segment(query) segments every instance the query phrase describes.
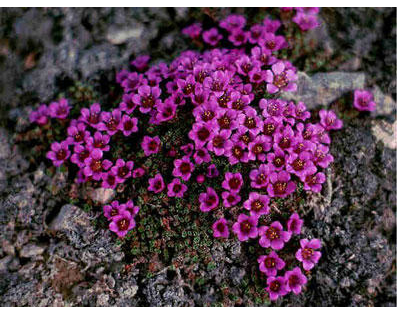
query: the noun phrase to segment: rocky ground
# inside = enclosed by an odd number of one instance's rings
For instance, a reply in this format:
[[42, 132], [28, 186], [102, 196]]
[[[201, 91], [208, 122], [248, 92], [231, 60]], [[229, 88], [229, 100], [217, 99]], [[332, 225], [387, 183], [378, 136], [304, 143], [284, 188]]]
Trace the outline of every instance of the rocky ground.
[[[48, 102], [77, 82], [89, 82], [101, 102], [109, 102], [109, 85], [113, 84], [115, 73], [137, 54], [148, 53], [156, 60], [168, 60], [178, 52], [187, 48], [187, 44], [180, 35], [180, 29], [194, 19], [210, 15], [209, 10], [140, 8], [136, 9], [0, 9], [0, 306], [109, 306], [270, 305], [251, 299], [244, 292], [244, 280], [250, 273], [247, 252], [236, 239], [221, 243], [215, 242], [209, 250], [215, 265], [199, 271], [207, 280], [204, 287], [192, 286], [179, 269], [166, 264], [150, 276], [143, 276], [139, 267], [126, 263], [125, 252], [108, 230], [94, 223], [101, 213], [65, 203], [59, 194], [67, 184], [67, 175], [61, 172], [49, 173], [45, 164], [33, 161], [28, 145], [17, 145], [17, 134], [27, 129], [29, 110], [39, 102]], [[307, 233], [322, 239], [324, 244], [322, 261], [315, 270], [305, 293], [280, 300], [275, 305], [290, 306], [396, 306], [395, 258], [396, 218], [396, 79], [395, 46], [396, 42], [395, 9], [324, 9], [321, 13], [324, 25], [306, 38], [315, 40], [318, 49], [324, 52], [325, 65], [311, 72], [305, 59], [298, 64], [300, 71], [300, 88], [297, 94], [284, 96], [305, 101], [313, 111], [322, 106], [343, 106], [342, 100], [351, 89], [372, 85], [378, 105], [377, 111], [369, 115], [347, 110], [344, 117], [345, 127], [333, 137], [332, 152], [336, 160], [329, 172], [326, 189], [321, 195], [308, 197], [303, 205]], [[227, 303], [222, 296], [223, 281], [234, 294]], [[255, 10], [236, 9], [251, 16]], [[216, 14], [226, 14], [218, 10]]]

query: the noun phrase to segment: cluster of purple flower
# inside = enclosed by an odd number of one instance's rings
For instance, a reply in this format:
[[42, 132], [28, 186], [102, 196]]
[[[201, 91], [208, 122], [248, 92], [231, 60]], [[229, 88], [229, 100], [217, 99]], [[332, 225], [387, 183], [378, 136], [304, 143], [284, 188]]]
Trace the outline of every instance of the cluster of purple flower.
[[320, 8], [316, 7], [283, 7], [281, 11], [288, 12], [295, 10], [296, 13], [292, 20], [295, 24], [297, 24], [302, 31], [306, 31], [317, 27], [321, 24], [319, 24], [317, 16], [320, 10]]
[[[226, 172], [222, 184], [221, 200], [214, 187], [206, 186], [206, 191], [198, 196], [200, 211], [208, 212], [219, 207], [222, 201], [223, 207], [228, 208], [242, 204], [249, 214], [242, 213], [232, 225], [232, 230], [241, 242], [258, 237], [260, 246], [273, 250], [269, 255], [259, 256], [259, 269], [268, 276], [267, 289], [272, 300], [289, 292], [299, 293], [307, 280], [299, 267], [286, 271], [284, 277], [276, 276], [278, 271], [285, 268], [285, 263], [274, 251], [281, 250], [294, 234], [299, 235], [303, 221], [295, 213], [289, 218], [285, 231], [279, 220], [267, 225], [258, 226], [260, 218], [269, 214], [271, 198], [285, 198], [296, 190], [299, 181], [307, 191], [320, 192], [325, 179], [323, 171], [333, 160], [333, 156], [329, 153], [330, 131], [340, 129], [342, 124], [333, 111], [320, 110], [320, 122], [313, 123], [304, 103], [296, 103], [276, 98], [282, 91], [295, 92], [297, 79], [296, 68], [287, 60], [279, 59], [279, 51], [288, 47], [286, 39], [276, 33], [281, 25], [280, 21], [267, 18], [260, 24], [255, 24], [245, 31], [246, 20], [243, 16], [234, 14], [220, 21], [219, 26], [203, 31], [199, 22], [184, 29], [183, 33], [194, 39], [203, 38], [204, 42], [212, 46], [217, 45], [226, 31], [228, 40], [237, 48], [229, 49], [222, 48], [207, 50], [201, 53], [194, 51], [185, 51], [168, 65], [164, 62], [149, 67], [149, 56], [137, 57], [131, 64], [136, 71], [121, 70], [115, 78], [124, 90], [119, 106], [111, 111], [102, 111], [98, 103], [82, 109], [78, 118], [70, 121], [65, 141], [53, 143], [47, 156], [57, 168], [68, 159], [79, 168], [77, 182], [97, 181], [102, 187], [114, 189], [128, 179], [142, 177], [146, 171], [141, 167], [134, 169], [134, 161], [121, 159], [113, 160], [106, 159], [106, 154], [110, 155], [110, 141], [117, 136], [129, 137], [138, 131], [138, 117], [148, 116], [149, 124], [156, 126], [165, 123], [173, 123], [181, 106], [191, 106], [194, 122], [188, 135], [192, 142], [180, 147], [184, 155], [176, 157], [176, 151], [170, 150], [167, 155], [174, 158], [172, 176], [168, 184], [158, 170], [148, 181], [148, 191], [161, 194], [166, 188], [168, 197], [182, 198], [188, 190], [188, 182], [200, 164], [209, 164], [206, 176], [201, 173], [196, 175], [196, 181], [200, 184], [219, 175], [218, 169], [211, 162], [213, 158], [226, 157], [231, 166], [242, 163], [251, 170], [247, 178], [238, 172]], [[110, 221], [109, 228], [122, 238], [135, 226], [135, 217], [139, 210], [130, 199], [125, 205], [115, 201], [103, 208], [105, 217]], [[51, 103], [48, 109], [44, 104], [31, 114], [31, 121], [41, 125], [48, 123], [48, 117], [66, 119], [70, 109], [66, 100], [62, 99], [57, 103]], [[301, 239], [301, 247], [296, 253], [296, 259], [301, 262], [304, 270], [310, 270], [320, 258], [320, 240]], [[318, 8], [295, 8], [297, 13], [293, 20], [304, 30], [316, 27]], [[160, 153], [164, 147], [159, 136], [144, 135], [141, 145], [145, 157]], [[224, 218], [220, 218], [212, 226], [215, 238], [229, 238], [229, 222]], [[360, 96], [359, 105], [373, 108], [368, 97]], [[247, 200], [242, 201], [240, 193], [244, 186], [251, 190]]]

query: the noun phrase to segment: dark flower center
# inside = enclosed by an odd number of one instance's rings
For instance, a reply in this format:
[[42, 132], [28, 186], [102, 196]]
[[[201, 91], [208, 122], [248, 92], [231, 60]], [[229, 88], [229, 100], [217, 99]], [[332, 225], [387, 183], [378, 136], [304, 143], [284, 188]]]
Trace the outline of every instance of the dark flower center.
[[244, 134], [242, 135], [241, 135], [239, 139], [242, 141], [247, 145], [251, 142], [251, 139], [249, 135], [245, 134]]
[[360, 105], [361, 106], [366, 107], [368, 104], [367, 100], [363, 98], [359, 98], [358, 101], [358, 102]]
[[154, 97], [151, 95], [150, 95], [146, 97], [142, 97], [141, 103], [144, 108], [152, 108], [154, 106], [155, 102]]
[[262, 54], [260, 58], [260, 61], [265, 64], [267, 64], [268, 60], [268, 56], [266, 54]]
[[280, 238], [280, 231], [277, 229], [273, 227], [269, 227], [266, 232], [266, 237], [271, 240], [275, 240]]
[[219, 125], [221, 128], [222, 129], [229, 129], [230, 127], [230, 122], [231, 122], [229, 118], [225, 115], [219, 119], [218, 120]]
[[133, 124], [132, 120], [127, 120], [124, 124], [124, 129], [127, 130], [127, 131], [132, 129], [134, 125]]
[[79, 131], [79, 132], [75, 134], [74, 139], [76, 142], [81, 142], [83, 140], [84, 136], [84, 131]]
[[213, 119], [214, 115], [215, 115], [213, 111], [205, 110], [207, 111], [204, 111], [201, 117], [202, 117], [203, 121], [207, 122], [208, 121], [212, 119]]
[[248, 63], [246, 63], [241, 66], [243, 67], [241, 67], [244, 72], [247, 73], [252, 69], [252, 64]]
[[264, 205], [261, 201], [257, 200], [256, 199], [253, 203], [252, 201], [251, 207], [255, 212], [259, 212], [264, 206]]
[[227, 200], [229, 203], [233, 203], [235, 200], [235, 198], [233, 194], [229, 194], [227, 198]]
[[227, 108], [227, 104], [230, 100], [230, 96], [226, 93], [225, 93], [220, 97], [218, 99], [218, 104], [223, 108]]
[[276, 156], [278, 157], [274, 158], [273, 163], [277, 168], [281, 167], [285, 164], [285, 160], [283, 156]]
[[191, 167], [189, 163], [185, 162], [183, 162], [180, 166], [180, 170], [182, 174], [185, 174], [190, 172], [191, 171]]
[[154, 184], [155, 191], [156, 190], [160, 190], [162, 188], [162, 184], [161, 180], [157, 180]]
[[274, 258], [270, 257], [267, 257], [264, 262], [267, 269], [268, 268], [274, 268], [276, 266], [276, 262]]
[[57, 160], [64, 160], [66, 158], [67, 152], [63, 149], [61, 149], [56, 152], [56, 156]]
[[122, 178], [126, 176], [128, 174], [129, 170], [125, 165], [124, 167], [122, 167], [118, 168], [118, 176]]
[[261, 154], [264, 150], [262, 144], [255, 144], [253, 150], [254, 154], [259, 155], [257, 154]]
[[247, 220], [245, 222], [244, 220], [241, 224], [241, 227], [240, 228], [242, 232], [247, 234], [248, 233], [249, 233], [252, 227], [251, 223]]
[[267, 40], [265, 44], [266, 48], [268, 48], [270, 50], [274, 49], [276, 46], [276, 44], [274, 40], [268, 40], [268, 42]]
[[219, 232], [223, 232], [225, 229], [225, 227], [223, 223], [218, 223], [216, 227], [216, 228]]
[[240, 100], [242, 99], [240, 99], [236, 100], [236, 101], [232, 103], [232, 108], [236, 110], [240, 110], [244, 107], [244, 103]]
[[312, 175], [308, 175], [307, 177], [306, 175], [305, 181], [307, 184], [311, 186], [316, 184], [317, 182], [316, 176]]
[[112, 207], [112, 209], [110, 213], [110, 217], [111, 215], [112, 217], [118, 215], [118, 210], [117, 209]]
[[287, 183], [286, 182], [278, 181], [274, 184], [274, 190], [275, 194], [279, 195], [285, 193], [285, 191], [287, 187]]
[[307, 260], [311, 258], [314, 252], [313, 249], [309, 248], [304, 248], [302, 251], [302, 257]]
[[234, 190], [238, 189], [241, 181], [237, 178], [233, 178], [229, 180], [229, 186], [232, 187], [230, 188]]
[[175, 193], [179, 193], [180, 192], [182, 188], [180, 184], [175, 184], [173, 187], [173, 192]]
[[266, 175], [264, 173], [260, 173], [257, 177], [256, 179], [256, 183], [260, 185], [264, 184], [266, 181]]
[[90, 168], [91, 168], [93, 172], [100, 172], [102, 169], [102, 164], [101, 160], [93, 160], [91, 163]]
[[289, 285], [293, 287], [298, 285], [300, 284], [300, 280], [298, 276], [296, 275], [291, 275], [288, 280]]
[[311, 138], [313, 134], [312, 131], [306, 130], [305, 130], [303, 134], [303, 138], [306, 140], [312, 139]]
[[278, 74], [274, 76], [273, 84], [279, 88], [281, 88], [288, 85], [288, 80], [286, 76], [285, 72], [280, 73], [282, 74]]
[[214, 137], [212, 142], [214, 147], [218, 148], [223, 146], [224, 142], [224, 140], [222, 136], [218, 135]]
[[274, 133], [275, 129], [276, 129], [274, 124], [270, 123], [268, 124], [264, 124], [263, 131], [264, 134], [270, 136]]
[[289, 148], [291, 143], [289, 138], [285, 137], [283, 137], [279, 143], [279, 146], [284, 149]]
[[124, 218], [122, 219], [117, 222], [117, 227], [118, 225], [119, 230], [124, 231], [126, 231], [128, 229], [129, 225], [129, 221], [126, 219]]
[[115, 181], [115, 177], [112, 175], [108, 175], [107, 180], [106, 180], [109, 184], [110, 185], [114, 185]]
[[110, 118], [108, 122], [106, 124], [107, 128], [112, 131], [116, 130], [117, 129], [118, 121], [116, 121], [113, 117], [111, 118]]
[[193, 85], [191, 84], [186, 84], [183, 90], [184, 94], [187, 95], [191, 94], [193, 91]]
[[292, 166], [295, 171], [300, 171], [304, 169], [305, 163], [304, 161], [298, 158], [293, 161]]
[[157, 150], [158, 146], [157, 142], [153, 140], [149, 143], [148, 147], [150, 151], [154, 151]]
[[236, 145], [233, 149], [233, 156], [237, 158], [241, 158], [243, 155], [243, 151], [241, 147], [237, 146]]
[[272, 282], [271, 282], [269, 287], [272, 292], [277, 292], [279, 291], [281, 286], [279, 282], [278, 281], [274, 281]]
[[256, 122], [254, 118], [250, 117], [246, 117], [244, 124], [244, 127], [245, 125], [248, 129], [252, 129], [256, 127]]
[[207, 196], [207, 197], [205, 202], [207, 206], [211, 206], [216, 203], [216, 197], [214, 195], [211, 195]]
[[206, 127], [202, 127], [197, 133], [198, 138], [202, 141], [204, 141], [210, 136], [210, 132], [209, 131]]
[[90, 115], [88, 119], [88, 122], [91, 124], [97, 124], [99, 121], [99, 114], [95, 113], [90, 113]]
[[79, 153], [78, 157], [80, 162], [84, 162], [84, 161], [88, 156], [89, 158], [89, 151], [87, 150], [82, 151], [81, 153]]

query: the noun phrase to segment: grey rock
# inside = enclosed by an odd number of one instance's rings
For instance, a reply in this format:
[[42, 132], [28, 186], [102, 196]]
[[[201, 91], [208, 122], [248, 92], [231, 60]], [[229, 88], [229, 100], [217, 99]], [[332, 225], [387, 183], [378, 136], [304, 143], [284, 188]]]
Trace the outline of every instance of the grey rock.
[[19, 253], [20, 257], [25, 258], [30, 258], [38, 256], [36, 255], [41, 255], [45, 250], [45, 248], [41, 246], [38, 246], [34, 244], [28, 244], [23, 247]]
[[106, 204], [110, 202], [115, 196], [116, 195], [116, 191], [113, 189], [102, 188], [98, 188], [94, 190], [90, 194], [91, 199], [95, 202], [97, 202], [101, 204]]

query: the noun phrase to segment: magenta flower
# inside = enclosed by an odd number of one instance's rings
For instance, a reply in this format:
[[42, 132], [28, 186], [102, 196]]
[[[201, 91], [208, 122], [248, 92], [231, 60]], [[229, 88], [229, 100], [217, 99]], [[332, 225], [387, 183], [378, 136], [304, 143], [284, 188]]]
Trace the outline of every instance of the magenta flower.
[[95, 103], [91, 105], [89, 109], [87, 108], [83, 108], [81, 109], [81, 113], [80, 120], [86, 123], [95, 128], [97, 127], [97, 126], [101, 121], [100, 116], [101, 118], [101, 108], [99, 104]]
[[141, 177], [145, 174], [145, 170], [141, 167], [138, 167], [140, 168], [135, 168], [137, 169], [133, 170], [132, 175], [133, 178], [137, 178]]
[[311, 115], [309, 111], [307, 111], [306, 106], [303, 102], [298, 102], [295, 107], [295, 118], [299, 120], [305, 121], [306, 119], [310, 118]]
[[259, 237], [260, 235], [259, 243], [261, 246], [266, 248], [270, 247], [275, 250], [279, 250], [283, 248], [285, 243], [289, 241], [291, 237], [291, 232], [284, 231], [282, 226], [279, 221], [275, 221], [269, 226], [261, 226], [259, 229]]
[[86, 129], [86, 125], [85, 124], [81, 122], [76, 125], [69, 126], [67, 129], [68, 138], [66, 140], [69, 144], [70, 145], [80, 144], [86, 141], [90, 134]]
[[306, 190], [310, 190], [316, 193], [317, 193], [321, 192], [322, 186], [322, 185], [326, 180], [324, 173], [320, 172], [319, 172], [315, 174], [311, 173], [310, 174], [308, 173], [304, 179], [304, 189]]
[[198, 184], [201, 184], [205, 182], [205, 176], [203, 174], [199, 174], [198, 176], [197, 174], [196, 181]]
[[206, 143], [212, 139], [214, 135], [213, 130], [214, 132], [214, 124], [212, 123], [205, 123], [199, 122], [193, 124], [192, 129], [189, 133], [188, 135], [191, 140], [193, 140], [197, 148], [204, 146]]
[[157, 107], [157, 111], [156, 118], [159, 122], [163, 122], [171, 120], [176, 116], [176, 112], [177, 106], [172, 99], [168, 98], [163, 102], [165, 103], [160, 103]]
[[293, 22], [297, 24], [302, 31], [306, 31], [317, 27], [321, 24], [318, 23], [317, 16], [315, 15], [310, 14], [306, 14], [302, 12], [297, 12], [297, 14], [292, 18]]
[[230, 138], [231, 132], [230, 130], [220, 130], [219, 132], [214, 135], [212, 139], [208, 142], [207, 146], [208, 150], [213, 152], [216, 156], [220, 156], [224, 154], [225, 152], [225, 142]]
[[260, 271], [266, 274], [266, 276], [273, 276], [273, 277], [277, 275], [277, 271], [283, 269], [285, 266], [285, 262], [280, 258], [276, 252], [272, 251], [271, 251], [269, 255], [261, 255], [257, 260], [259, 264], [259, 267]]
[[304, 270], [308, 271], [312, 269], [313, 268], [315, 264], [317, 264], [321, 256], [321, 252], [314, 250], [317, 250], [321, 248], [321, 243], [319, 239], [313, 239], [309, 241], [308, 239], [301, 239], [300, 242], [301, 248], [296, 252], [295, 256], [297, 260], [303, 263], [303, 266]]
[[29, 119], [31, 123], [35, 123], [34, 122], [40, 125], [44, 125], [48, 123], [48, 119], [49, 113], [48, 107], [44, 104], [43, 104], [39, 106], [37, 110], [32, 111], [29, 116]]
[[130, 113], [131, 115], [137, 106], [137, 104], [133, 102], [132, 98], [133, 96], [133, 94], [123, 94], [122, 101], [119, 106], [119, 109], [130, 115]]
[[244, 208], [245, 208], [250, 211], [251, 216], [255, 216], [259, 218], [260, 216], [269, 214], [270, 212], [269, 207], [269, 203], [270, 199], [267, 195], [263, 195], [256, 192], [250, 192], [249, 197], [249, 199], [244, 202]]
[[303, 181], [307, 174], [312, 174], [316, 172], [316, 168], [311, 160], [313, 155], [309, 152], [305, 151], [298, 154], [293, 153], [288, 157], [287, 161], [286, 170], [290, 173], [292, 173], [296, 175], [302, 179]]
[[[125, 92], [136, 92], [139, 87], [143, 84], [146, 84], [147, 82], [148, 81], [143, 79], [143, 75], [136, 72], [131, 72], [133, 73], [128, 73], [127, 77], [122, 81], [121, 85], [123, 88]], [[136, 104], [138, 104], [132, 100], [132, 98], [129, 100], [133, 102]]]
[[236, 29], [232, 31], [228, 37], [228, 40], [234, 44], [232, 45], [239, 46], [243, 45], [247, 42], [249, 34], [249, 33], [244, 31], [241, 29]]
[[131, 117], [127, 115], [123, 115], [121, 119], [121, 121], [118, 127], [119, 130], [123, 132], [124, 136], [128, 136], [138, 131], [138, 126], [137, 128], [138, 120], [137, 118], [131, 118]]
[[127, 178], [131, 177], [134, 164], [133, 161], [128, 161], [126, 162], [122, 159], [118, 159], [116, 162], [115, 166], [112, 167], [110, 171], [115, 177], [116, 175], [116, 183], [123, 183]]
[[66, 161], [69, 157], [71, 153], [68, 148], [68, 144], [69, 145], [67, 141], [62, 141], [61, 143], [55, 142], [51, 144], [51, 149], [48, 153], [47, 151], [46, 157], [52, 161], [54, 166], [58, 167]]
[[258, 43], [259, 39], [263, 38], [266, 31], [265, 27], [262, 25], [258, 24], [254, 24], [254, 25], [250, 27], [250, 30], [248, 34], [248, 40], [251, 44], [255, 44]]
[[217, 111], [217, 124], [221, 130], [233, 130], [237, 128], [238, 126], [237, 111], [230, 109], [226, 108], [228, 109], [221, 109]]
[[275, 33], [281, 25], [281, 22], [278, 20], [274, 20], [268, 17], [267, 18], [263, 20], [263, 24], [265, 28], [265, 31], [269, 33]]
[[299, 267], [295, 267], [292, 271], [286, 271], [284, 276], [286, 287], [287, 292], [293, 291], [292, 292], [297, 295], [301, 293], [302, 287], [303, 286], [307, 283], [307, 277], [304, 275]]
[[240, 241], [246, 241], [250, 238], [256, 238], [258, 235], [258, 230], [257, 226], [258, 222], [258, 218], [254, 216], [248, 216], [244, 214], [240, 214], [238, 217], [237, 222], [234, 223], [232, 227], [233, 232], [235, 233]]
[[269, 182], [269, 175], [274, 169], [272, 165], [270, 164], [261, 164], [258, 169], [255, 169], [251, 170], [249, 176], [251, 180], [251, 187], [261, 189], [266, 188]]
[[287, 154], [281, 149], [276, 145], [275, 144], [274, 153], [271, 153], [267, 154], [267, 159], [269, 163], [274, 169], [278, 171], [284, 169], [289, 155]]
[[334, 159], [332, 155], [328, 153], [329, 151], [329, 147], [324, 145], [318, 144], [313, 151], [313, 155], [312, 159], [315, 165], [319, 166], [325, 169], [326, 168], [328, 167], [330, 163], [334, 161]]
[[210, 178], [213, 178], [219, 176], [219, 172], [218, 169], [217, 169], [215, 164], [210, 164], [212, 165], [209, 165], [207, 169], [207, 173], [206, 176]]
[[91, 150], [97, 148], [102, 150], [103, 151], [109, 151], [110, 148], [108, 144], [110, 140], [110, 136], [106, 134], [102, 134], [101, 132], [95, 132], [94, 136], [92, 137], [88, 137], [86, 140], [87, 147]]
[[293, 213], [290, 217], [287, 223], [287, 227], [289, 232], [290, 232], [293, 234], [299, 235], [301, 233], [301, 229], [303, 225], [303, 219], [300, 219], [299, 215], [297, 213]]
[[85, 147], [81, 145], [75, 145], [74, 148], [74, 152], [71, 156], [70, 159], [72, 163], [76, 164], [79, 168], [83, 168], [85, 165], [85, 159], [89, 157], [91, 149]]
[[124, 210], [118, 215], [113, 217], [113, 218], [109, 226], [109, 229], [114, 232], [120, 237], [124, 237], [128, 232], [130, 230], [134, 228], [136, 224], [134, 220], [129, 212]]
[[85, 164], [84, 170], [84, 175], [88, 177], [92, 177], [94, 180], [98, 181], [101, 179], [102, 173], [110, 168], [112, 164], [111, 161], [107, 160], [102, 160], [103, 154], [103, 152], [99, 149], [93, 149], [90, 153], [89, 157], [86, 158], [84, 162]]
[[373, 96], [371, 92], [370, 91], [362, 90], [355, 90], [354, 93], [354, 104], [353, 104], [356, 109], [360, 111], [374, 111], [376, 108], [376, 104], [373, 100]]
[[241, 199], [240, 195], [233, 192], [228, 191], [224, 191], [221, 195], [223, 200], [223, 203], [224, 207], [229, 208], [238, 204], [241, 200]]
[[161, 146], [161, 142], [159, 137], [157, 136], [153, 137], [153, 138], [148, 136], [144, 136], [141, 146], [144, 151], [145, 156], [149, 156], [153, 154], [155, 154], [159, 152]]
[[292, 126], [287, 125], [282, 129], [274, 134], [274, 141], [275, 145], [281, 149], [289, 151], [295, 145], [296, 141], [295, 134], [291, 127]]
[[52, 102], [49, 106], [48, 111], [49, 115], [53, 118], [62, 119], [66, 119], [69, 114], [70, 108], [70, 107], [67, 100], [65, 98], [61, 98], [58, 102]]
[[142, 72], [143, 71], [146, 69], [147, 69], [149, 60], [150, 60], [150, 56], [148, 55], [143, 55], [139, 56], [131, 62], [131, 66], [132, 64], [137, 70]]
[[[260, 108], [263, 109], [262, 113], [263, 117], [268, 118], [273, 118], [276, 122], [280, 123], [284, 118], [284, 114], [285, 108], [287, 103], [285, 101], [278, 99], [261, 99], [259, 103]], [[263, 132], [267, 135], [270, 135], [265, 132]]]
[[184, 181], [188, 181], [190, 179], [191, 175], [195, 168], [194, 164], [191, 162], [189, 156], [185, 156], [180, 159], [178, 159], [174, 160], [174, 168], [172, 174], [176, 177], [181, 177]]
[[132, 99], [134, 103], [138, 104], [140, 106], [139, 109], [142, 113], [147, 113], [149, 112], [161, 102], [160, 98], [161, 90], [158, 86], [151, 87], [147, 85], [143, 85], [138, 88], [138, 94], [135, 94]]
[[282, 36], [277, 36], [273, 33], [270, 33], [266, 32], [263, 38], [259, 41], [259, 45], [273, 52], [282, 49], [287, 45], [284, 37]]
[[102, 112], [101, 115], [101, 121], [98, 125], [98, 130], [103, 131], [105, 131], [111, 136], [115, 134], [119, 131], [119, 125], [121, 121], [121, 112], [119, 109], [115, 109], [111, 112]]
[[227, 224], [227, 220], [223, 218], [219, 218], [212, 226], [213, 232], [213, 236], [216, 238], [222, 237], [223, 238], [228, 238], [229, 236], [229, 230]]
[[118, 201], [114, 201], [109, 205], [104, 205], [103, 207], [103, 211], [104, 215], [109, 221], [113, 220], [114, 217], [121, 214], [125, 209], [125, 205], [119, 204], [119, 202]]
[[267, 191], [270, 197], [277, 197], [284, 198], [295, 191], [296, 187], [296, 184], [292, 181], [290, 181], [291, 178], [289, 173], [285, 171], [280, 171], [279, 173], [273, 172], [275, 173], [270, 174], [270, 183], [267, 187]]
[[130, 212], [131, 216], [134, 217], [137, 215], [140, 209], [138, 206], [135, 206], [132, 200], [128, 200], [127, 203], [123, 204], [125, 205], [125, 210], [129, 212]]
[[115, 189], [117, 185], [116, 174], [115, 176], [112, 172], [108, 171], [109, 172], [103, 172], [101, 175], [102, 182], [101, 185], [104, 189], [105, 188]]
[[272, 51], [264, 47], [256, 46], [251, 50], [252, 59], [253, 58], [261, 63], [261, 65], [271, 65], [277, 62], [278, 59], [272, 55]]
[[204, 31], [202, 35], [204, 42], [212, 46], [216, 46], [218, 43], [223, 37], [218, 31], [217, 28], [211, 28], [210, 30]]
[[220, 21], [219, 25], [220, 27], [225, 29], [229, 32], [231, 32], [233, 30], [240, 29], [244, 28], [244, 27], [246, 23], [246, 18], [242, 15], [234, 14], [230, 14], [232, 15], [229, 15], [224, 19]]
[[189, 143], [188, 144], [181, 146], [180, 149], [185, 155], [189, 157], [193, 154], [194, 146], [193, 144]]
[[335, 113], [331, 110], [327, 111], [323, 109], [322, 108], [319, 113], [321, 120], [321, 124], [325, 129], [326, 130], [337, 130], [342, 128], [343, 127], [343, 123], [342, 120], [338, 119]]
[[182, 34], [189, 36], [191, 39], [195, 39], [199, 38], [200, 35], [202, 30], [202, 26], [201, 23], [195, 23], [189, 26], [182, 29]]
[[231, 137], [231, 141], [234, 142], [240, 142], [238, 143], [242, 144], [243, 148], [248, 148], [248, 145], [254, 141], [256, 137], [253, 133], [249, 131], [247, 132], [245, 127], [240, 126], [239, 127], [234, 133]]
[[280, 276], [278, 277], [273, 277], [273, 276], [267, 278], [267, 284], [266, 291], [268, 291], [270, 300], [274, 301], [278, 299], [279, 296], [283, 296], [287, 294], [286, 286], [284, 278]]
[[229, 158], [229, 161], [231, 165], [233, 165], [239, 162], [243, 162], [246, 163], [249, 161], [248, 154], [244, 149], [242, 142], [236, 142], [236, 143], [230, 140], [227, 140], [225, 144], [225, 153], [224, 155]]
[[248, 155], [248, 159], [250, 160], [254, 160], [265, 161], [266, 157], [266, 152], [270, 150], [271, 148], [271, 143], [269, 139], [264, 135], [258, 135], [252, 143], [249, 143], [248, 148], [249, 152]]
[[209, 154], [207, 149], [203, 147], [197, 149], [193, 156], [195, 163], [198, 164], [207, 163], [211, 161], [211, 157]]
[[238, 115], [238, 120], [242, 131], [251, 131], [253, 135], [258, 135], [261, 131], [263, 128], [263, 121], [257, 113], [256, 110], [251, 107], [248, 108], [243, 111], [245, 112]]
[[170, 197], [175, 197], [182, 198], [184, 193], [188, 190], [187, 186], [181, 182], [179, 178], [175, 178], [172, 182], [167, 185], [168, 190], [167, 195]]
[[267, 85], [267, 90], [271, 95], [281, 90], [282, 91], [292, 92], [297, 90], [297, 84], [292, 82], [297, 80], [298, 78], [297, 74], [291, 69], [287, 69], [284, 62], [280, 61], [272, 65], [271, 70], [267, 70], [267, 75], [266, 79]]
[[148, 180], [149, 184], [148, 190], [153, 192], [157, 194], [163, 191], [165, 187], [165, 184], [163, 178], [161, 174], [156, 174], [154, 178], [151, 178]]
[[219, 204], [219, 198], [217, 194], [213, 188], [209, 187], [207, 187], [207, 189], [205, 193], [201, 193], [199, 196], [200, 208], [201, 211], [206, 212], [216, 208]]
[[226, 172], [224, 181], [222, 183], [222, 188], [223, 188], [232, 192], [237, 193], [239, 192], [243, 184], [243, 179], [241, 173], [237, 172], [239, 173]]

